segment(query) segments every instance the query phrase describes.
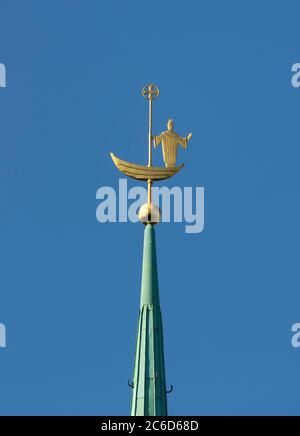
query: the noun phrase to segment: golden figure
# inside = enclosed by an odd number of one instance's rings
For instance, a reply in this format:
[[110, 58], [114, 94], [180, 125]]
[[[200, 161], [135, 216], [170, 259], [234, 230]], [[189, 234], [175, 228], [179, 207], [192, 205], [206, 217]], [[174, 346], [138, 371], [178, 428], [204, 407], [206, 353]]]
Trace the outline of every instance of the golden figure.
[[168, 130], [164, 131], [159, 135], [154, 137], [154, 145], [155, 149], [160, 143], [162, 143], [162, 147], [164, 163], [167, 168], [171, 168], [175, 167], [176, 163], [178, 148], [179, 143], [185, 150], [187, 147], [187, 142], [191, 139], [192, 135], [191, 133], [184, 138], [177, 134], [173, 129], [174, 125], [174, 121], [170, 118], [167, 124]]

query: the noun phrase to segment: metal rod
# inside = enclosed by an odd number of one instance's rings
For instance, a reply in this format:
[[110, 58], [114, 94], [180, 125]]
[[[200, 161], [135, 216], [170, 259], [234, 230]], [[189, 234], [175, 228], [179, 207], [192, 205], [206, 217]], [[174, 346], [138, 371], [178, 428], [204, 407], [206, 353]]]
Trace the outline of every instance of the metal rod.
[[[149, 93], [150, 91], [149, 98], [149, 125], [148, 144], [148, 167], [152, 167], [152, 95], [151, 90], [152, 92], [152, 87], [150, 84], [149, 89]], [[148, 192], [148, 205], [150, 205], [152, 201], [152, 181], [150, 178], [147, 182]]]
[[152, 180], [150, 179], [149, 178], [147, 182], [148, 188], [148, 204], [151, 204], [152, 200]]
[[152, 94], [150, 94], [149, 103], [149, 126], [148, 145], [148, 167], [151, 167], [152, 165]]

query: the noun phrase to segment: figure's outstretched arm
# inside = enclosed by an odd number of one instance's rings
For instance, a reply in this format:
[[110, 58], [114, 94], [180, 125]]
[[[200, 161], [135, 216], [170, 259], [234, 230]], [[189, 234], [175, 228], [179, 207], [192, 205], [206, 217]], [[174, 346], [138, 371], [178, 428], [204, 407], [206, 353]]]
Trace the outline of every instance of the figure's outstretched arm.
[[182, 137], [178, 135], [177, 139], [179, 144], [183, 146], [182, 147], [186, 149], [187, 145], [187, 141], [186, 138], [182, 138]]
[[161, 143], [162, 139], [162, 133], [161, 135], [155, 136], [154, 136], [153, 140], [154, 138], [154, 146], [155, 148]]
[[178, 137], [178, 141], [183, 147], [184, 148], [186, 149], [187, 147], [188, 141], [191, 139], [192, 135], [191, 133], [189, 134], [184, 138], [183, 138], [179, 136]]

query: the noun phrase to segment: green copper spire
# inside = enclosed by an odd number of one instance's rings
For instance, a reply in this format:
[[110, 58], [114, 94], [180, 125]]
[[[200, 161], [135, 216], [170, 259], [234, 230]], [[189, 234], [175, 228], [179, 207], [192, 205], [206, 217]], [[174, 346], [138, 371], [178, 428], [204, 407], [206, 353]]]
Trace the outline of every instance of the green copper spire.
[[141, 294], [141, 301], [138, 328], [134, 371], [132, 399], [131, 406], [131, 416], [167, 416], [167, 411], [166, 388], [164, 358], [163, 337], [162, 321], [160, 308], [158, 282], [156, 254], [155, 239], [155, 232], [152, 224], [147, 224], [145, 228]]

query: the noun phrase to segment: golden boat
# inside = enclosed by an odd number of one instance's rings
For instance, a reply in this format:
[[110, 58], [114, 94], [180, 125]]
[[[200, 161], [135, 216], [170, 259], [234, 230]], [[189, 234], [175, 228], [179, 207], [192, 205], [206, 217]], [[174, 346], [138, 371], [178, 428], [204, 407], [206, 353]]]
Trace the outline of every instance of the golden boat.
[[112, 153], [110, 153], [112, 159], [117, 168], [124, 174], [129, 177], [140, 180], [147, 181], [149, 180], [154, 181], [164, 180], [170, 178], [178, 172], [183, 168], [184, 164], [182, 164], [176, 167], [171, 168], [150, 166], [145, 166], [127, 162], [120, 159]]

